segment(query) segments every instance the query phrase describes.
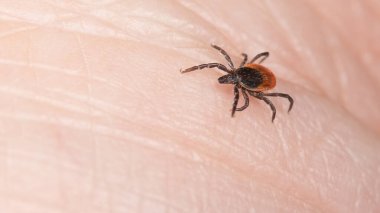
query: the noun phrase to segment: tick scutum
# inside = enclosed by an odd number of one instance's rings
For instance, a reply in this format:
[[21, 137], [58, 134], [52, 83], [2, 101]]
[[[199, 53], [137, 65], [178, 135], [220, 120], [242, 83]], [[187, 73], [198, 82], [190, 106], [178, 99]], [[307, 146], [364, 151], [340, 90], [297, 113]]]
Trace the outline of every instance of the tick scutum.
[[237, 74], [241, 84], [242, 84], [248, 88], [256, 88], [261, 85], [264, 81], [264, 79], [261, 72], [255, 69], [248, 67], [241, 67], [236, 70], [236, 74]]

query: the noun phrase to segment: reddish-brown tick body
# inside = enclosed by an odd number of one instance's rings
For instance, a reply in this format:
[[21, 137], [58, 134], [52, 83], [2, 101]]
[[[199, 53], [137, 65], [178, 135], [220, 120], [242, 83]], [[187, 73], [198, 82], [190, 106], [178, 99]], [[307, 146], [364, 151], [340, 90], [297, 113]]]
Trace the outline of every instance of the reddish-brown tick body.
[[240, 85], [246, 89], [254, 91], [264, 91], [269, 90], [275, 87], [276, 85], [276, 79], [273, 73], [267, 68], [259, 64], [247, 64], [242, 67], [237, 69], [236, 69], [235, 73], [239, 76], [240, 84]]

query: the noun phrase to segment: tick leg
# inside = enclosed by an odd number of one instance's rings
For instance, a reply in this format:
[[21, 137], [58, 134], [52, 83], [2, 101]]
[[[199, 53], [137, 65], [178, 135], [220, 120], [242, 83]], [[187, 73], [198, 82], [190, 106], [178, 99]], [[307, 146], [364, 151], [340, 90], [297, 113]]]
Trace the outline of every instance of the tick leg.
[[245, 65], [247, 61], [248, 55], [245, 53], [240, 54], [243, 56], [243, 60], [240, 65], [239, 67], [241, 67]]
[[282, 93], [263, 93], [263, 96], [269, 96], [280, 97], [287, 98], [289, 100], [290, 104], [288, 110], [289, 113], [291, 109], [292, 109], [294, 101], [292, 97], [290, 95]]
[[219, 69], [228, 73], [232, 73], [231, 71], [226, 68], [223, 64], [217, 63], [208, 63], [206, 64], [202, 64], [188, 68], [184, 70], [180, 70], [181, 73], [185, 73], [197, 70], [200, 70], [206, 68], [212, 68], [217, 67]]
[[220, 47], [216, 45], [212, 44], [211, 45], [212, 47], [216, 49], [224, 56], [227, 61], [229, 66], [230, 66], [231, 69], [234, 69], [234, 66], [232, 61], [230, 57], [227, 52]]
[[271, 108], [272, 112], [272, 122], [274, 121], [276, 114], [276, 109], [272, 102], [267, 98], [263, 96], [265, 95], [261, 92], [257, 93], [257, 92], [248, 91], [250, 95], [251, 95], [256, 98], [262, 100], [268, 104]]
[[235, 86], [234, 89], [234, 100], [233, 104], [231, 117], [234, 117], [235, 111], [236, 111], [239, 98], [239, 90], [237, 86]]
[[247, 93], [245, 89], [244, 88], [240, 89], [242, 90], [242, 94], [244, 98], [244, 102], [245, 101], [243, 106], [235, 109], [237, 110], [235, 111], [242, 111], [246, 109], [249, 105], [249, 98]]
[[250, 63], [254, 63], [255, 61], [261, 57], [264, 57], [257, 63], [259, 64], [263, 62], [268, 56], [269, 58], [269, 52], [264, 52], [257, 54], [250, 62]]
[[272, 112], [272, 124], [274, 120], [276, 115], [276, 109], [272, 102], [267, 98], [266, 97], [262, 97], [262, 101], [263, 100], [269, 105], [270, 105]]

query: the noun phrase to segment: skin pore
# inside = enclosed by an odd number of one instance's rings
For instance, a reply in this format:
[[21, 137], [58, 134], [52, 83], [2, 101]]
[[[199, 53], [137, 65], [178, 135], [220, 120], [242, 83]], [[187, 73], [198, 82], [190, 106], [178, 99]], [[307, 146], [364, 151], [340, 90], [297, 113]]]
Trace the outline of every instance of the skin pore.
[[[376, 1], [294, 1], [209, 1], [130, 1], [21, 1], [0, 2], [0, 117], [0, 212], [269, 212], [380, 212], [380, 100], [378, 96], [380, 82], [379, 59], [380, 50], [378, 21], [380, 17], [380, 3]], [[224, 74], [216, 69], [207, 69], [181, 74], [180, 69], [203, 63], [216, 62], [227, 65], [223, 57], [211, 47], [210, 43], [217, 44], [228, 52], [236, 65], [242, 61], [241, 52], [247, 53], [250, 59], [260, 52], [269, 51], [271, 56], [262, 63], [275, 73], [278, 85], [270, 92], [283, 92], [291, 95], [295, 102], [291, 113], [287, 113], [288, 102], [280, 98], [271, 98], [277, 109], [276, 120], [272, 124], [270, 107], [253, 97], [247, 109], [230, 117], [233, 95], [233, 86], [219, 84], [217, 79]]]

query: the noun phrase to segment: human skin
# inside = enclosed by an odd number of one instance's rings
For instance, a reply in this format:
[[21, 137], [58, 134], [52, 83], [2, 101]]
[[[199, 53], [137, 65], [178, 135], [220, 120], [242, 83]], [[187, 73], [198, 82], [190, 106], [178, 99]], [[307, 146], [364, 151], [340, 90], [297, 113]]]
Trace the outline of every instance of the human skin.
[[[375, 0], [359, 1], [338, 0], [334, 1], [223, 1], [131, 1], [20, 1], [0, 1], [0, 139], [0, 212], [284, 212], [380, 212], [380, 112], [380, 105], [379, 39], [380, 2]], [[272, 124], [270, 108], [263, 102], [252, 98], [248, 109], [230, 118], [233, 96], [233, 85], [219, 85], [216, 79], [224, 73], [213, 68], [184, 74], [178, 70], [202, 63], [219, 62], [226, 64], [225, 58], [209, 46], [210, 42], [217, 44], [229, 52], [235, 64], [240, 64], [242, 51], [252, 56], [263, 51], [269, 51], [271, 55], [263, 64], [272, 70], [277, 77], [277, 87], [271, 91], [291, 94], [295, 101], [294, 109], [287, 114], [287, 99], [271, 98], [277, 109], [277, 117]]]

